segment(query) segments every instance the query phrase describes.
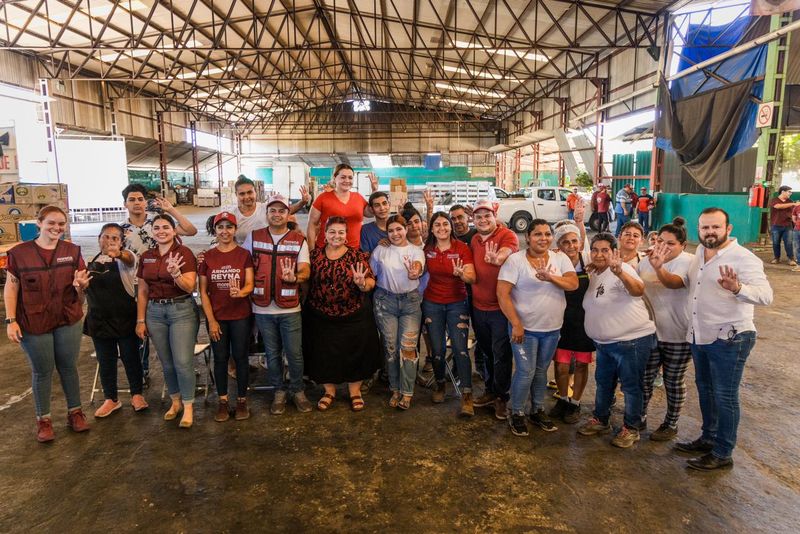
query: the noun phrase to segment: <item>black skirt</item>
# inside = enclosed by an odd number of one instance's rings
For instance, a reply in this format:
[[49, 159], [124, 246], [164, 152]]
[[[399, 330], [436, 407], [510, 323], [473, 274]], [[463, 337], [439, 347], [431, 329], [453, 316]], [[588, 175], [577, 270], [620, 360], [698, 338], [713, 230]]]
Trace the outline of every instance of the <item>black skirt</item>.
[[331, 317], [316, 310], [308, 304], [303, 309], [303, 349], [305, 370], [310, 379], [319, 384], [329, 383], [333, 384], [357, 382], [371, 377], [384, 364], [376, 326], [369, 299], [365, 299], [364, 305], [353, 314], [343, 317]]

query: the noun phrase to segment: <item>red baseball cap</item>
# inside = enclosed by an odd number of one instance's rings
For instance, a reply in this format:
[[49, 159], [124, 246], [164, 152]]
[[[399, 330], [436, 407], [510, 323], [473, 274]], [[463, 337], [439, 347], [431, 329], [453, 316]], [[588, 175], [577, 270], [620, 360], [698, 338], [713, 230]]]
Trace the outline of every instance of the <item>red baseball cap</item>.
[[288, 209], [290, 207], [288, 199], [284, 196], [280, 194], [274, 194], [267, 199], [267, 207], [275, 203], [279, 203], [283, 205]]
[[473, 209], [473, 213], [479, 211], [477, 210], [486, 209], [494, 213], [497, 212], [493, 202], [487, 199], [481, 199], [474, 205]]
[[216, 226], [219, 222], [224, 221], [229, 221], [232, 225], [237, 226], [237, 221], [235, 215], [229, 212], [225, 211], [215, 216], [213, 222], [213, 226]]

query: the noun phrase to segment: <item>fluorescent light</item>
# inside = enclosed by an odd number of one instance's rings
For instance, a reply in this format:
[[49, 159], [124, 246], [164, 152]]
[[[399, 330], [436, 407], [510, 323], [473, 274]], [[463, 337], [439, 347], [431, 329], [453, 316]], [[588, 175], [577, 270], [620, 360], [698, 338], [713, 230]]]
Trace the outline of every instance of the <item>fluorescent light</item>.
[[440, 98], [439, 101], [457, 105], [461, 105], [480, 108], [481, 109], [487, 110], [491, 108], [491, 106], [485, 104], [454, 99], [448, 98]]
[[[201, 72], [204, 75], [209, 75], [218, 74], [226, 72], [233, 70], [232, 67], [219, 68], [217, 67], [211, 67], [213, 68], [208, 68]], [[195, 71], [188, 71], [190, 72], [181, 73], [175, 76], [180, 79], [193, 79], [197, 77], [199, 73]]]
[[437, 82], [435, 85], [437, 88], [472, 94], [479, 96], [491, 98], [504, 98], [504, 95], [496, 91], [475, 89], [467, 86], [456, 84], [452, 84], [441, 82]]
[[[90, 6], [79, 8], [84, 12], [93, 17], [101, 17], [109, 15], [113, 9], [113, 5], [109, 3], [98, 6], [96, 0]], [[120, 2], [118, 7], [128, 11], [135, 11], [149, 8], [150, 7], [139, 0], [124, 0]]]
[[137, 57], [141, 57], [145, 56], [149, 54], [150, 50], [142, 49], [134, 49], [121, 52], [113, 52], [106, 54], [101, 55], [99, 59], [104, 62], [112, 62], [116, 60], [118, 56]]
[[392, 167], [392, 163], [391, 156], [387, 155], [369, 154], [370, 164], [372, 168], [388, 168]]
[[514, 49], [504, 48], [492, 48], [476, 43], [472, 43], [465, 41], [455, 40], [454, 45], [458, 48], [483, 50], [488, 54], [497, 54], [514, 57], [521, 59], [527, 59], [542, 62], [546, 62], [550, 60], [545, 54], [532, 52], [526, 53]]

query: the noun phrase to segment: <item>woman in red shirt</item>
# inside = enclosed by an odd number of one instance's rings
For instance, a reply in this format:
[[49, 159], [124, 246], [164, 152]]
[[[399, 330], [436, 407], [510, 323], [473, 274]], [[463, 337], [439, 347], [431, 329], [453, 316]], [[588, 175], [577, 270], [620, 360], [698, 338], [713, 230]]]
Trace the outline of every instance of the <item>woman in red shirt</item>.
[[471, 391], [472, 369], [467, 344], [469, 325], [469, 309], [466, 285], [474, 283], [476, 279], [472, 252], [468, 246], [456, 238], [449, 216], [443, 212], [436, 212], [431, 219], [429, 235], [424, 249], [429, 280], [424, 292], [422, 307], [424, 320], [431, 338], [434, 374], [436, 382], [432, 399], [436, 403], [444, 402], [446, 379], [445, 375], [446, 333], [450, 337], [453, 354], [462, 389], [461, 416], [474, 416]]
[[246, 396], [249, 380], [248, 350], [252, 327], [252, 315], [249, 297], [254, 287], [254, 267], [250, 253], [235, 242], [237, 223], [236, 216], [228, 212], [223, 212], [215, 216], [212, 227], [217, 240], [217, 246], [208, 250], [198, 268], [201, 302], [207, 321], [207, 327], [214, 355], [214, 373], [219, 400], [215, 421], [222, 422], [229, 420], [228, 383], [227, 366], [229, 358], [233, 358], [236, 368], [237, 396], [235, 420], [249, 419], [250, 414], [247, 404]]
[[364, 216], [371, 217], [372, 213], [365, 198], [357, 192], [351, 191], [354, 180], [354, 171], [349, 165], [339, 164], [335, 169], [333, 175], [334, 189], [320, 194], [313, 203], [309, 215], [307, 238], [309, 243], [314, 243], [317, 248], [325, 246], [325, 235], [321, 228], [326, 228], [328, 218], [336, 216], [344, 218], [347, 225], [347, 246], [356, 250], [360, 249], [360, 234]]
[[150, 335], [162, 365], [165, 382], [173, 404], [164, 416], [165, 421], [174, 420], [182, 409], [183, 413], [179, 426], [183, 428], [190, 428], [193, 423], [193, 403], [195, 392], [195, 376], [193, 363], [194, 347], [199, 327], [198, 309], [192, 296], [197, 276], [196, 260], [190, 249], [180, 244], [176, 237], [175, 221], [168, 215], [162, 214], [152, 218], [152, 230], [157, 246], [144, 252], [141, 256], [137, 274], [138, 282], [137, 317], [136, 334], [143, 340]]
[[39, 213], [37, 222], [40, 232], [36, 239], [15, 246], [8, 253], [7, 280], [3, 293], [6, 312], [7, 336], [13, 343], [20, 343], [31, 365], [33, 378], [32, 387], [37, 420], [37, 441], [48, 442], [54, 439], [50, 408], [53, 369], [58, 369], [68, 408], [67, 425], [75, 432], [90, 430], [81, 408], [79, 379], [76, 365], [82, 336], [81, 320], [83, 316], [83, 291], [88, 287], [89, 277], [78, 246], [62, 240], [68, 219], [64, 211], [54, 206], [46, 206]]

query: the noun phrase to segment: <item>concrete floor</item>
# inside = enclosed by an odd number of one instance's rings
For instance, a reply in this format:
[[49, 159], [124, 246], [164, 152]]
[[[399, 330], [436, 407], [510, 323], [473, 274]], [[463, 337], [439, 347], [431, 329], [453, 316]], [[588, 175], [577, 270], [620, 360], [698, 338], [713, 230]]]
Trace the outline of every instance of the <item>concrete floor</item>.
[[[282, 417], [268, 414], [268, 393], [251, 395], [253, 418], [243, 422], [214, 423], [215, 394], [207, 406], [198, 402], [194, 429], [186, 431], [162, 420], [160, 365], [153, 361], [154, 384], [146, 393], [152, 409], [137, 415], [128, 407], [104, 421], [92, 420], [92, 431], [79, 436], [65, 428], [65, 402], [56, 380], [53, 404], [56, 441], [46, 446], [35, 442], [29, 368], [21, 350], [3, 338], [0, 344], [4, 372], [0, 374], [0, 419], [4, 429], [0, 453], [0, 532], [103, 531], [204, 532], [270, 531], [503, 532], [678, 532], [796, 532], [800, 493], [800, 430], [793, 424], [799, 419], [800, 370], [796, 364], [799, 299], [795, 291], [800, 276], [784, 266], [766, 267], [777, 296], [772, 307], [758, 309], [759, 340], [746, 368], [741, 394], [743, 408], [734, 470], [722, 473], [699, 473], [686, 470], [684, 457], [672, 452], [671, 445], [643, 440], [629, 451], [611, 448], [608, 437], [584, 438], [566, 424], [551, 434], [533, 430], [528, 438], [516, 437], [485, 408], [468, 422], [455, 417], [458, 401], [449, 395], [446, 404], [432, 406], [429, 389], [419, 388], [409, 413], [388, 409], [385, 385], [367, 394], [365, 412], [352, 414], [342, 392], [329, 413], [298, 414], [291, 406]], [[691, 370], [688, 400], [680, 424], [680, 438], [699, 436], [700, 418]], [[94, 409], [88, 402], [94, 367], [91, 340], [83, 340], [80, 369], [85, 408], [90, 415]], [[97, 227], [73, 226], [73, 233], [88, 256]], [[656, 427], [666, 408], [663, 388], [656, 390], [651, 410], [651, 427]], [[592, 406], [593, 384], [590, 380], [585, 411]], [[189, 245], [200, 249], [201, 238], [191, 238]], [[210, 210], [191, 212], [198, 221]], [[308, 395], [315, 401], [322, 393], [314, 388]], [[619, 407], [611, 422], [621, 425]]]

